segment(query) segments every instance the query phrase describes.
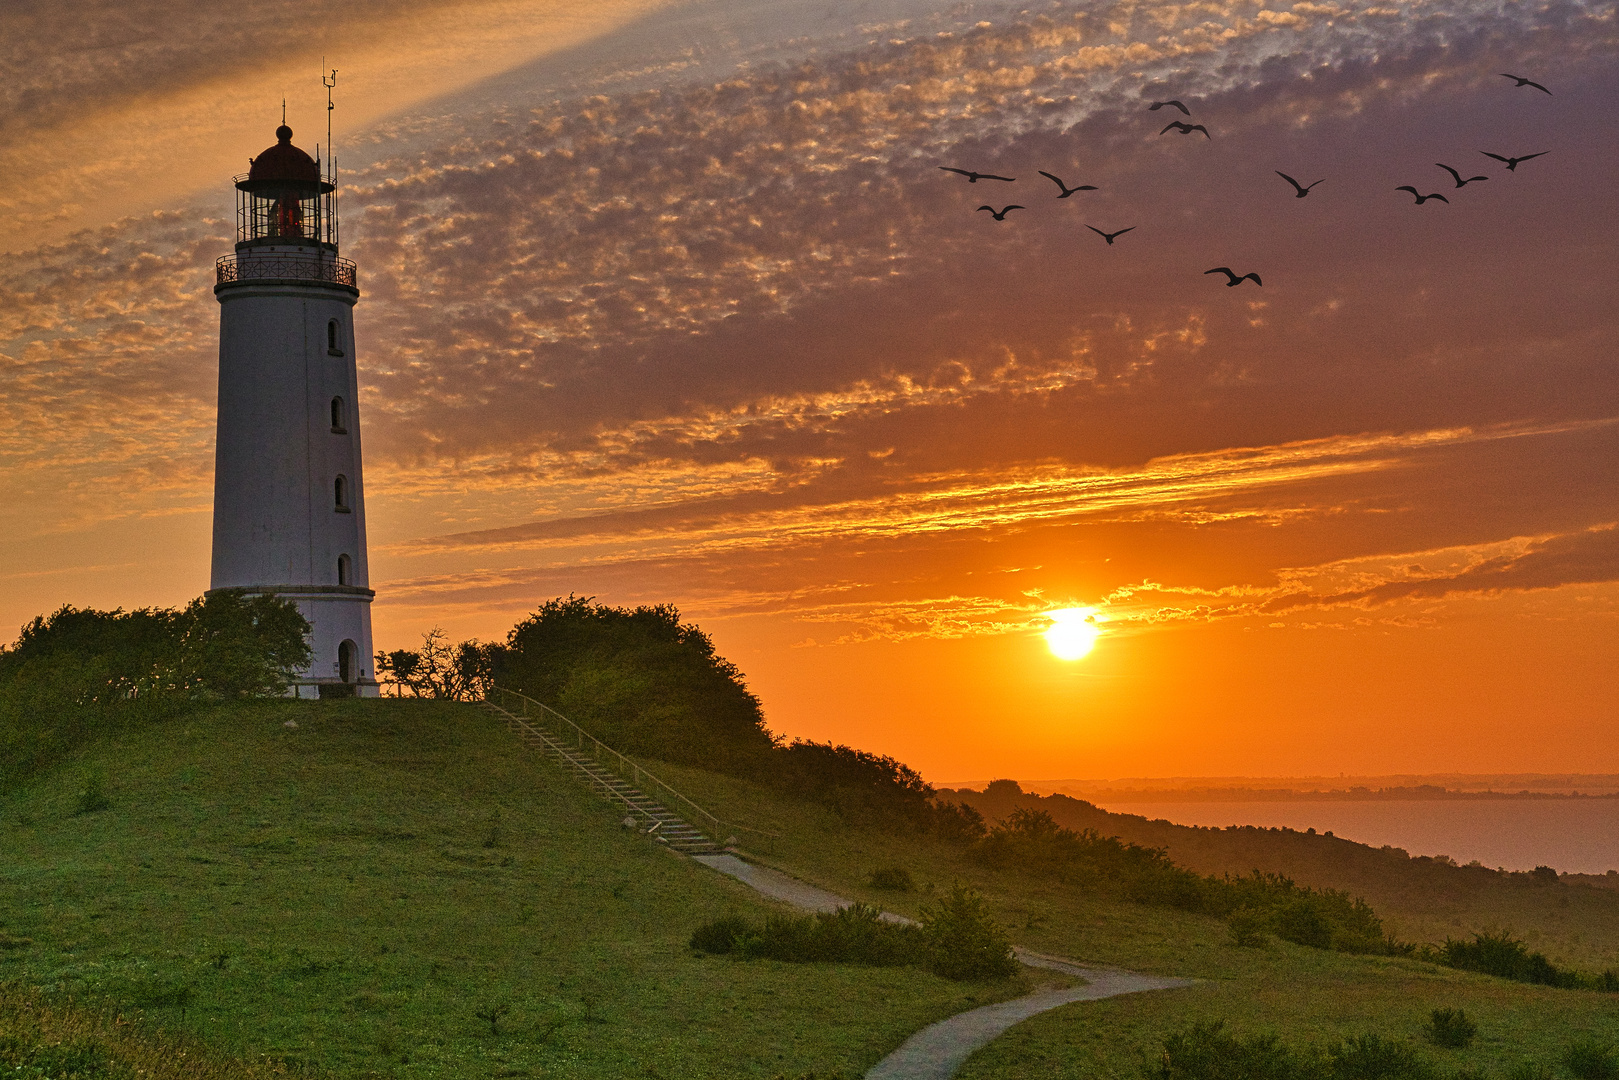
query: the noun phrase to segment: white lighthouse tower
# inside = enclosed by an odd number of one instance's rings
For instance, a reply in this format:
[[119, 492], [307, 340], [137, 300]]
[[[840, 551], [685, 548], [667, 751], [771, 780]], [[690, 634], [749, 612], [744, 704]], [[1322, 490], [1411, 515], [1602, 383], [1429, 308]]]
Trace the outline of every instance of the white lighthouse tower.
[[367, 556], [353, 312], [358, 296], [355, 264], [338, 256], [335, 170], [323, 175], [321, 164], [295, 145], [286, 123], [276, 129], [277, 143], [253, 159], [248, 174], [236, 178], [238, 237], [234, 254], [218, 259], [215, 293], [221, 307], [219, 378], [211, 589], [238, 588], [293, 600], [312, 625], [312, 665], [295, 679], [291, 694], [298, 697], [373, 696], [379, 691], [373, 667]]

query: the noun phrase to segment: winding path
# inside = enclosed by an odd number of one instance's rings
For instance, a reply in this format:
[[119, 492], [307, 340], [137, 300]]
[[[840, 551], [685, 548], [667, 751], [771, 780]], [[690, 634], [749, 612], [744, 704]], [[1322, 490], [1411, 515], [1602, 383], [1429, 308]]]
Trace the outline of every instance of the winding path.
[[[1023, 965], [1060, 971], [1085, 980], [1084, 984], [1064, 989], [1038, 991], [1017, 999], [984, 1006], [941, 1020], [916, 1033], [866, 1073], [866, 1080], [949, 1080], [972, 1053], [1019, 1022], [1044, 1011], [1074, 1002], [1192, 985], [1193, 980], [1158, 977], [1080, 965], [1060, 958], [1015, 948], [1016, 957]], [[692, 856], [699, 862], [736, 879], [763, 894], [804, 910], [829, 913], [850, 903], [847, 899], [769, 868], [753, 865], [729, 854]], [[883, 919], [909, 923], [905, 917], [884, 911]]]

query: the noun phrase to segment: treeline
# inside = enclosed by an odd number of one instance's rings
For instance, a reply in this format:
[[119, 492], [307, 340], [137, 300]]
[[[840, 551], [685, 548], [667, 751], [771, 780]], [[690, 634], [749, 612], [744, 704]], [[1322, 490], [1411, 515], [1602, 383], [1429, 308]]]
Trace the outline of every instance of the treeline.
[[293, 675], [309, 663], [308, 623], [291, 602], [232, 590], [215, 592], [176, 609], [98, 610], [67, 606], [24, 625], [15, 643], [0, 647], [0, 781], [10, 781], [31, 772], [114, 724], [165, 713], [185, 701], [283, 695]]

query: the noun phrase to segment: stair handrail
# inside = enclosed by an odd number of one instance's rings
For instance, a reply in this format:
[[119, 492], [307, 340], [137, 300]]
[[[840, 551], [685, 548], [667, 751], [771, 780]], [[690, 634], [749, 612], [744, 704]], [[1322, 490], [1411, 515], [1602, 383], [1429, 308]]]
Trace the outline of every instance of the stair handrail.
[[556, 710], [519, 692], [498, 686], [491, 686], [485, 700], [492, 694], [502, 695], [502, 701], [509, 697], [518, 699], [523, 703], [522, 716], [527, 719], [530, 704], [542, 713], [572, 729], [579, 741], [579, 745], [582, 750], [587, 741], [601, 753], [615, 758], [634, 775], [638, 787], [643, 787], [643, 778], [650, 781], [705, 819], [713, 828], [713, 840], [723, 843], [722, 834], [730, 830], [742, 830], [768, 836], [780, 835], [751, 827], [726, 822], [711, 813], [625, 755], [605, 743]]

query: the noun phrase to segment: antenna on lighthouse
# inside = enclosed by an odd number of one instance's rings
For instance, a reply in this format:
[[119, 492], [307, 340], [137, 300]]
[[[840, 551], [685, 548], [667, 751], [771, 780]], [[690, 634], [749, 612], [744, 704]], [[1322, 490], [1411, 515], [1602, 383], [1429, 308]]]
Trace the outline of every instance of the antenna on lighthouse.
[[322, 58], [323, 74], [321, 80], [323, 85], [327, 90], [327, 117], [328, 121], [327, 140], [327, 166], [330, 174], [329, 181], [332, 185], [330, 221], [329, 225], [331, 241], [335, 244], [339, 242], [338, 231], [337, 204], [337, 173], [332, 138], [332, 117], [335, 106], [332, 99], [332, 91], [337, 81], [337, 69], [330, 69], [330, 76], [325, 75], [325, 57]]

